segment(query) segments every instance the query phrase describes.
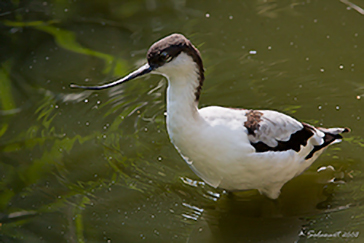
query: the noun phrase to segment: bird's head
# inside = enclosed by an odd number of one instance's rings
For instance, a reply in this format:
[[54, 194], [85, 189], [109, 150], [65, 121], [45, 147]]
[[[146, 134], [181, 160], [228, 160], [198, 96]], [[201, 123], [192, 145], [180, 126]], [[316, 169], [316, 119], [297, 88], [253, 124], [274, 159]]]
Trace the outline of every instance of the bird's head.
[[152, 72], [158, 73], [168, 77], [181, 75], [181, 73], [192, 72], [197, 72], [193, 75], [197, 75], [201, 87], [204, 77], [204, 71], [201, 57], [199, 52], [187, 38], [180, 34], [172, 34], [154, 43], [149, 49], [147, 53], [147, 63], [135, 71], [124, 77], [111, 83], [99, 86], [83, 86], [71, 84], [71, 88], [77, 88], [97, 90], [109, 88]]

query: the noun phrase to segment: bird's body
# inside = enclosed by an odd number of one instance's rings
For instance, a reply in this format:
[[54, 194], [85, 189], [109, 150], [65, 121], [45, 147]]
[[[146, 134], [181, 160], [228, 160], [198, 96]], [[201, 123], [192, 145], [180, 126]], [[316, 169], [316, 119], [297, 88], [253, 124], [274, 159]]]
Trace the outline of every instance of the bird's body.
[[168, 79], [167, 98], [167, 128], [171, 141], [192, 170], [209, 185], [232, 191], [257, 189], [263, 194], [273, 199], [277, 198], [283, 185], [294, 177], [300, 174], [312, 164], [328, 145], [341, 141], [341, 133], [350, 131], [346, 128], [316, 128], [312, 126], [298, 121], [284, 114], [274, 111], [265, 110], [261, 111], [255, 110], [237, 109], [214, 106], [198, 109], [198, 101], [204, 77], [202, 62], [199, 52], [183, 35], [173, 34], [153, 44], [148, 52], [148, 63], [133, 73], [122, 79], [113, 83], [99, 87], [73, 86], [75, 87], [96, 89], [107, 88], [153, 71], [163, 75]]
[[[305, 159], [314, 148], [318, 141], [323, 141], [323, 133], [315, 129], [315, 134], [307, 142], [306, 146], [302, 145], [298, 152], [293, 150], [257, 152], [251, 144], [252, 139], [249, 139], [248, 130], [243, 124], [247, 122], [247, 114], [251, 111], [219, 107], [207, 107], [198, 111], [198, 116], [192, 119], [185, 119], [174, 122], [173, 114], [168, 118], [170, 114], [167, 110], [167, 124], [168, 132], [172, 142], [193, 171], [208, 184], [216, 188], [217, 187], [232, 191], [256, 189], [271, 198], [277, 198], [283, 185], [292, 178], [300, 174], [311, 165], [314, 161], [322, 152], [322, 150], [315, 153], [311, 158]], [[266, 130], [271, 129], [272, 137], [276, 131], [283, 130], [272, 123], [279, 119], [283, 122], [287, 122], [288, 129], [296, 129], [300, 123], [295, 124], [292, 126], [289, 122], [295, 123], [295, 120], [280, 113], [271, 111], [258, 111], [265, 115], [261, 118], [267, 121]], [[291, 138], [285, 130], [286, 135], [285, 140]], [[181, 124], [185, 129], [178, 128]], [[281, 126], [282, 123], [275, 123]]]

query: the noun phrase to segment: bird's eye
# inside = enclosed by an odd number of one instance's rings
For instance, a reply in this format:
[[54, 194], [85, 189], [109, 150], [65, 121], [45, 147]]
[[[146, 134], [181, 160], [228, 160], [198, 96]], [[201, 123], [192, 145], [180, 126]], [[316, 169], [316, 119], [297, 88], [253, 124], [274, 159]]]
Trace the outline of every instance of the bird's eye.
[[168, 53], [165, 51], [163, 51], [160, 55], [165, 58], [168, 57]]
[[159, 55], [163, 58], [164, 62], [168, 62], [172, 60], [172, 57], [170, 56], [169, 55], [166, 51], [163, 52]]

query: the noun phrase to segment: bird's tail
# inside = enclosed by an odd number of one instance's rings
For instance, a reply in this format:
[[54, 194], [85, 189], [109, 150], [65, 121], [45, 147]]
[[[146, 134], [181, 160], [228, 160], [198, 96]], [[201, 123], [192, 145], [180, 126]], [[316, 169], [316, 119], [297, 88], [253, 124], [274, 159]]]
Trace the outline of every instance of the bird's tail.
[[324, 142], [324, 144], [328, 145], [336, 143], [341, 142], [342, 136], [341, 134], [343, 133], [347, 133], [351, 131], [349, 128], [324, 128], [318, 127], [317, 129], [325, 133]]
[[342, 137], [343, 138], [341, 134], [350, 132], [350, 129], [348, 128], [325, 128], [317, 127], [316, 129], [324, 133], [323, 142], [319, 145], [315, 145], [312, 151], [307, 155], [305, 159], [310, 159], [316, 152], [321, 150], [332, 144], [338, 143], [342, 141]]

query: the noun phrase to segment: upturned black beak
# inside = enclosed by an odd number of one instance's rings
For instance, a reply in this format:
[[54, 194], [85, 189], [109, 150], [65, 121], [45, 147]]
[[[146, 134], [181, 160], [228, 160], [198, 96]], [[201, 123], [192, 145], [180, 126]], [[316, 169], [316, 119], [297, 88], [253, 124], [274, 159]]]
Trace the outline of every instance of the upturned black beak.
[[108, 88], [113, 87], [122, 83], [124, 83], [131, 80], [143, 75], [149, 73], [155, 69], [147, 63], [135, 71], [120, 79], [110, 83], [99, 86], [85, 86], [73, 84], [69, 84], [71, 88], [75, 88], [91, 90], [99, 90]]

